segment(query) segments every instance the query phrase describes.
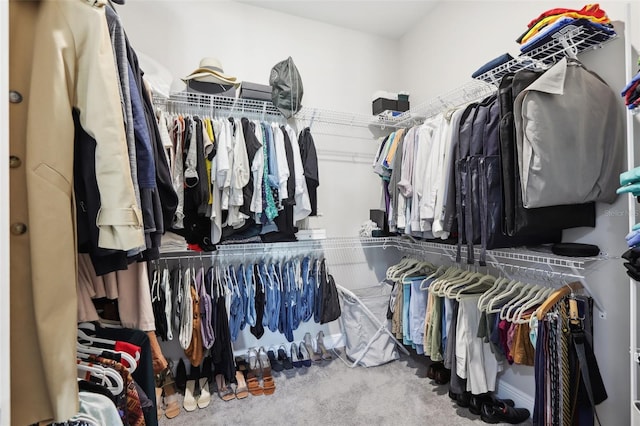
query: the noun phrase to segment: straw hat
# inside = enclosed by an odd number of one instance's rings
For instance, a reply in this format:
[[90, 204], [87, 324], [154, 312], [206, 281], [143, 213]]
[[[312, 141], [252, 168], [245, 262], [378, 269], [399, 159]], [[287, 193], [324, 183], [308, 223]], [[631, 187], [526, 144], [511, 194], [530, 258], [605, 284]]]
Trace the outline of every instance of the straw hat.
[[187, 84], [191, 81], [196, 81], [205, 83], [209, 83], [225, 85], [231, 85], [236, 86], [240, 84], [235, 77], [225, 74], [222, 65], [218, 59], [209, 57], [210, 58], [203, 58], [200, 62], [200, 66], [185, 78], [182, 80]]

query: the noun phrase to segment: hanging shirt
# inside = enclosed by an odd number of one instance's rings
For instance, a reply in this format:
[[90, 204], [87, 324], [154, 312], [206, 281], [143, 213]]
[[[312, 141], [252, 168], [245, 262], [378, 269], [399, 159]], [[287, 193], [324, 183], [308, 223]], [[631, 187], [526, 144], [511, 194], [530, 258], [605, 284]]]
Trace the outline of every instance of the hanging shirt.
[[300, 134], [298, 141], [303, 167], [304, 165], [304, 174], [310, 199], [311, 209], [310, 216], [317, 216], [317, 188], [320, 184], [319, 179], [319, 173], [318, 162], [315, 144], [309, 128], [307, 126]]
[[183, 142], [185, 127], [185, 122], [183, 116], [177, 116], [174, 121], [173, 128], [171, 132], [172, 140], [174, 147], [175, 155], [175, 159], [172, 170], [173, 182], [173, 187], [178, 197], [178, 203], [172, 227], [176, 229], [183, 229], [184, 227], [183, 221], [184, 217], [184, 177]]
[[[231, 183], [234, 170], [234, 155], [235, 135], [234, 137], [235, 130], [232, 124], [227, 118], [222, 121], [226, 143], [225, 145], [227, 158], [228, 158], [228, 169], [225, 174], [225, 178], [223, 182], [222, 203], [222, 210], [229, 210], [229, 201], [231, 193]], [[223, 149], [221, 145], [218, 149]]]
[[459, 126], [460, 120], [465, 108], [461, 108], [452, 113], [447, 122], [447, 130], [443, 133], [440, 178], [437, 193], [436, 203], [434, 209], [434, 218], [432, 227], [432, 231], [435, 238], [447, 239], [450, 233], [451, 225], [447, 219], [447, 210], [455, 210], [455, 188], [452, 181], [454, 173], [453, 169], [455, 154], [455, 145], [453, 142], [453, 137]]
[[436, 128], [432, 121], [427, 121], [418, 128], [416, 155], [414, 168], [412, 206], [411, 217], [410, 231], [412, 235], [421, 236], [422, 232], [430, 230], [430, 226], [428, 227], [426, 221], [421, 221], [421, 206], [424, 202], [424, 199], [427, 195], [425, 185], [425, 177], [428, 172], [429, 156], [433, 143], [433, 135]]
[[229, 204], [228, 208], [229, 212], [227, 224], [235, 228], [240, 228], [248, 217], [240, 212], [240, 208], [244, 203], [243, 188], [248, 184], [250, 173], [248, 156], [242, 124], [240, 120], [234, 120], [234, 127], [235, 131], [234, 135], [233, 154], [234, 161], [231, 175]]
[[304, 168], [302, 161], [299, 147], [295, 133], [291, 127], [287, 124], [285, 128], [288, 135], [293, 153], [295, 184], [295, 196], [294, 217], [294, 221], [299, 221], [308, 217], [311, 212], [311, 204], [304, 174]]
[[288, 199], [287, 182], [290, 173], [287, 161], [284, 137], [280, 128], [277, 123], [272, 123], [271, 127], [274, 138], [277, 161], [277, 172], [279, 187], [279, 200]]
[[259, 147], [255, 154], [251, 167], [254, 185], [254, 190], [251, 202], [251, 212], [255, 213], [256, 217], [255, 219], [256, 223], [260, 223], [259, 215], [263, 212], [262, 201], [262, 194], [264, 163], [264, 152], [262, 148], [263, 144], [264, 144], [261, 127], [259, 122], [252, 122], [255, 139], [255, 141]]

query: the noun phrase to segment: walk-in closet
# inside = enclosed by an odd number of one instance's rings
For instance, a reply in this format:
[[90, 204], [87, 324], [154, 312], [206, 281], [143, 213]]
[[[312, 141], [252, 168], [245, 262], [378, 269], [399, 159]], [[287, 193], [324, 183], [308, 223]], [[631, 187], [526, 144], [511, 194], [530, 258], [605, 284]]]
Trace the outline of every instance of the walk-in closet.
[[640, 339], [637, 286], [640, 281], [639, 175], [640, 5], [633, 2], [489, 1], [10, 0], [0, 3], [0, 148], [8, 160], [0, 170], [0, 360], [0, 425], [85, 425], [400, 424], [640, 425]]

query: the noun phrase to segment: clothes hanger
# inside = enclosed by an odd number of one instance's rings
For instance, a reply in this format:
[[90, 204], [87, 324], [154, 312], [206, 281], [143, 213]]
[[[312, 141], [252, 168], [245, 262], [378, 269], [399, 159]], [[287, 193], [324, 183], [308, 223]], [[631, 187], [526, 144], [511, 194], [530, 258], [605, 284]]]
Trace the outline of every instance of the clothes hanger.
[[[508, 321], [513, 321], [512, 315], [516, 310], [520, 308], [526, 303], [531, 300], [534, 295], [544, 288], [538, 285], [532, 285], [529, 289], [518, 298], [516, 300], [512, 300], [505, 312], [504, 306], [501, 312], [501, 319], [504, 319]], [[504, 317], [502, 316], [504, 311]]]
[[[77, 339], [84, 341], [82, 342], [97, 343], [107, 345], [112, 348], [115, 347], [116, 341], [108, 339], [100, 338], [86, 334], [82, 328], [77, 328]], [[95, 327], [94, 330], [95, 332]]]
[[[445, 272], [447, 267], [445, 265], [441, 265], [433, 272], [422, 280], [420, 286], [420, 290], [424, 291], [428, 291], [430, 287], [424, 287], [424, 284], [429, 280], [441, 275]], [[433, 284], [434, 280], [431, 284]]]
[[536, 306], [541, 304], [554, 290], [552, 287], [547, 287], [542, 289], [528, 302], [518, 309], [512, 322], [519, 324], [525, 324], [529, 322], [529, 316], [523, 318], [527, 311]]
[[[124, 382], [120, 374], [113, 369], [90, 363], [78, 360], [77, 363], [77, 370], [83, 371], [100, 380], [100, 384], [105, 387], [115, 396], [120, 395], [124, 390]], [[89, 381], [87, 375], [77, 376], [80, 378]]]
[[516, 295], [512, 297], [501, 307], [499, 311], [500, 315], [500, 319], [506, 319], [505, 315], [508, 309], [515, 304], [517, 305], [521, 298], [530, 292], [533, 285], [528, 283], [524, 283], [519, 289]]
[[502, 291], [504, 286], [508, 284], [510, 280], [504, 277], [500, 276], [496, 280], [491, 288], [490, 288], [481, 295], [478, 301], [478, 308], [481, 312], [485, 310], [488, 302], [493, 295], [497, 294]]
[[487, 276], [481, 273], [472, 272], [463, 279], [458, 280], [454, 283], [449, 284], [444, 291], [441, 290], [447, 298], [451, 299], [455, 298], [456, 290], [464, 289], [468, 286], [473, 286], [477, 284], [477, 280], [478, 280]]
[[467, 271], [461, 269], [456, 266], [452, 266], [445, 271], [442, 275], [433, 282], [429, 288], [429, 292], [435, 294], [433, 295], [438, 295], [441, 286], [442, 286], [450, 279], [454, 278], [459, 277], [466, 273]]
[[560, 288], [550, 294], [544, 302], [536, 309], [535, 314], [539, 320], [543, 320], [545, 316], [558, 301], [564, 297], [578, 290], [584, 289], [583, 284], [578, 281], [566, 284]]
[[386, 273], [386, 278], [389, 279], [394, 279], [396, 272], [404, 268], [408, 263], [414, 260], [408, 257], [403, 257], [398, 264], [390, 266], [387, 270]]
[[475, 289], [483, 286], [488, 284], [491, 288], [497, 279], [493, 276], [487, 274], [479, 279], [477, 283], [469, 285], [461, 289], [453, 295], [457, 301], [461, 301], [463, 294], [468, 294], [469, 290]]
[[418, 261], [417, 261], [413, 267], [407, 270], [401, 275], [400, 280], [404, 282], [405, 278], [413, 276], [413, 274], [415, 274], [419, 273], [426, 269], [430, 272], [436, 268], [432, 265], [426, 262]]
[[501, 308], [494, 308], [495, 305], [500, 302], [508, 299], [512, 295], [516, 293], [518, 289], [525, 285], [519, 281], [511, 280], [507, 285], [502, 292], [495, 294], [488, 302], [487, 306], [485, 310], [486, 313], [499, 313]]
[[447, 290], [453, 286], [464, 284], [468, 284], [472, 282], [476, 277], [482, 276], [482, 275], [469, 270], [463, 270], [461, 274], [455, 277], [446, 279], [444, 283], [440, 285], [436, 292], [437, 295], [441, 297], [445, 297]]
[[127, 369], [132, 374], [137, 368], [137, 362], [135, 358], [130, 354], [126, 352], [113, 349], [87, 346], [77, 342], [76, 349], [79, 357], [81, 354], [88, 355], [97, 355], [99, 356], [106, 352], [118, 355], [124, 360], [125, 360], [128, 366]]

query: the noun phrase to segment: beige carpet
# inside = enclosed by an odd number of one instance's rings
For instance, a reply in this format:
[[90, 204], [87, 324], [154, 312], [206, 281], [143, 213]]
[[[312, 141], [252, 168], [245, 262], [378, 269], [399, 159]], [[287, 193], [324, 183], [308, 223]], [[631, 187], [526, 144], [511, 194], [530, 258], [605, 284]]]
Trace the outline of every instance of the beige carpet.
[[216, 394], [212, 395], [212, 402], [207, 408], [189, 412], [183, 410], [174, 420], [163, 417], [160, 421], [160, 426], [231, 425], [394, 425], [449, 425], [454, 426], [486, 424], [476, 415], [471, 414], [467, 409], [458, 407], [447, 395], [448, 386], [439, 386], [425, 376], [429, 361], [424, 357], [403, 355], [399, 360], [381, 366], [370, 368], [359, 367], [350, 368], [338, 359], [313, 365], [308, 368], [295, 369], [273, 374], [277, 385], [276, 392], [269, 396], [250, 396], [242, 400], [222, 401]]

